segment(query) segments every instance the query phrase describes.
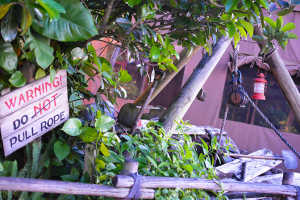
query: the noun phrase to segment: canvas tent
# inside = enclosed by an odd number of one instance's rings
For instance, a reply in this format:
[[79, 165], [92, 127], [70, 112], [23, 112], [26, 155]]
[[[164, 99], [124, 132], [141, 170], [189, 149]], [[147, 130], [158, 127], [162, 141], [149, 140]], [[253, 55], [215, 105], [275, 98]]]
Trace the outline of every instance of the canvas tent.
[[[227, 92], [230, 87], [228, 83], [230, 79], [230, 55], [233, 51], [232, 47], [229, 47], [203, 88], [206, 92], [206, 98], [204, 102], [200, 101], [196, 99], [184, 117], [184, 120], [187, 120], [194, 125], [203, 126], [210, 126], [220, 128], [223, 118]], [[225, 128], [226, 132], [232, 137], [240, 149], [250, 152], [263, 148], [267, 148], [278, 154], [284, 149], [288, 149], [285, 145], [254, 111], [249, 105], [245, 108], [230, 108], [229, 115]], [[300, 125], [296, 123], [293, 114], [288, 105], [276, 82], [272, 77], [271, 73], [266, 73], [268, 81], [266, 96], [266, 101], [262, 102], [258, 102], [258, 106], [262, 108], [265, 113], [275, 125], [279, 128], [290, 143], [300, 152]], [[271, 67], [266, 64], [258, 57], [259, 48], [255, 41], [247, 40], [240, 41], [240, 55], [238, 64], [244, 78], [244, 86], [251, 96], [253, 84], [252, 81], [259, 69], [263, 70], [267, 70]], [[199, 51], [184, 68], [176, 76], [158, 96], [154, 100], [151, 105], [160, 105], [164, 107], [168, 107], [179, 93], [184, 84], [201, 59], [204, 51]], [[300, 88], [300, 39], [289, 41], [285, 50], [279, 49], [280, 54], [285, 63], [287, 68]], [[300, 36], [300, 10], [299, 8], [290, 14], [284, 17], [284, 22], [294, 22], [298, 28], [292, 32]], [[94, 81], [90, 80], [89, 88], [92, 92], [96, 92], [101, 82], [96, 77]], [[131, 74], [136, 75], [136, 66], [132, 65], [125, 65], [119, 62], [122, 67], [127, 69]], [[134, 101], [118, 99], [118, 103], [117, 110], [125, 103]], [[101, 42], [94, 41], [94, 46], [98, 49], [103, 49]], [[137, 80], [136, 84], [139, 90], [143, 89], [141, 86], [141, 80]], [[108, 52], [101, 52], [101, 56], [107, 56]]]
[[[229, 48], [204, 86], [204, 90], [207, 91], [206, 100], [203, 102], [195, 100], [183, 119], [188, 120], [193, 124], [198, 125], [209, 125], [215, 127], [221, 127], [224, 111], [224, 103], [226, 96], [226, 90], [230, 87], [228, 83], [229, 79], [228, 74], [230, 71], [230, 54], [233, 48]], [[232, 116], [233, 113], [237, 114], [241, 108], [235, 108], [231, 107], [229, 111], [229, 120], [227, 120], [225, 129], [238, 145], [242, 149], [251, 152], [261, 148], [268, 148], [279, 155], [282, 149], [288, 149], [285, 145], [275, 134], [271, 129], [267, 128], [263, 121], [258, 115], [253, 114], [249, 107], [243, 108], [245, 112], [240, 113], [241, 117]], [[292, 112], [270, 73], [266, 75], [269, 82], [267, 88], [266, 95], [267, 101], [257, 103], [272, 121], [279, 128], [290, 143], [300, 152], [300, 126], [295, 121]], [[257, 57], [259, 50], [258, 45], [253, 41], [245, 40], [240, 43], [240, 53], [245, 56], [239, 56], [240, 61], [239, 65], [244, 77], [244, 85], [250, 95], [253, 86], [252, 79], [259, 68], [268, 69], [268, 65], [262, 63]], [[293, 77], [296, 83], [300, 86], [299, 78], [300, 62], [300, 39], [289, 41], [285, 50], [279, 49], [280, 54], [285, 63], [288, 70]], [[191, 65], [185, 69], [184, 78], [184, 82], [189, 76], [201, 57], [201, 52], [198, 53], [188, 65]], [[300, 25], [300, 12], [297, 10], [285, 17], [285, 21], [294, 22], [296, 26]], [[293, 32], [300, 36], [300, 26]], [[252, 121], [247, 114], [251, 115]], [[251, 65], [256, 67], [250, 69]], [[244, 118], [242, 121], [240, 118]]]

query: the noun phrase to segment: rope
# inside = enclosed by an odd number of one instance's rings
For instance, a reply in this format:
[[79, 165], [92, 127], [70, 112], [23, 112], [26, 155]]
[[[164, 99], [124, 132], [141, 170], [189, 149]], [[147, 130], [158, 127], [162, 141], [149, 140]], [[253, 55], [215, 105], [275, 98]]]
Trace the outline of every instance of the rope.
[[290, 144], [288, 142], [278, 130], [264, 114], [260, 109], [252, 100], [247, 93], [243, 87], [241, 85], [242, 89], [241, 91], [243, 92], [243, 93], [247, 98], [251, 104], [254, 108], [260, 115], [265, 121], [274, 131], [279, 137], [289, 148], [289, 149], [295, 153], [300, 160], [300, 156], [299, 152], [297, 152], [295, 148]]

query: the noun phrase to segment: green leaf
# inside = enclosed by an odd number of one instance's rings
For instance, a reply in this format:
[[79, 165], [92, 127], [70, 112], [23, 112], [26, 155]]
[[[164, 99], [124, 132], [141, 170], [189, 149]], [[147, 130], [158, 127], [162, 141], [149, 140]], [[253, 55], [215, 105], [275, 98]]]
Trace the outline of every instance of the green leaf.
[[262, 8], [268, 9], [269, 8], [269, 4], [267, 0], [260, 0], [260, 4], [264, 7]]
[[235, 27], [233, 23], [228, 23], [226, 24], [228, 31], [229, 37], [233, 37], [236, 31]]
[[71, 150], [70, 146], [66, 143], [61, 141], [56, 141], [54, 144], [54, 152], [56, 156], [58, 159], [58, 160], [62, 161], [64, 159], [69, 155]]
[[103, 142], [102, 144], [101, 142], [100, 149], [101, 153], [106, 157], [109, 157], [110, 156], [110, 152], [109, 151]]
[[12, 45], [9, 43], [1, 43], [0, 41], [0, 67], [6, 71], [6, 72], [11, 73], [13, 73], [15, 69], [16, 71], [17, 66], [18, 58], [14, 50]]
[[193, 173], [193, 167], [189, 164], [185, 165], [182, 167], [191, 174]]
[[133, 6], [137, 5], [141, 3], [141, 0], [125, 0], [125, 2], [131, 7], [135, 7]]
[[295, 24], [291, 22], [290, 22], [286, 24], [281, 28], [281, 31], [286, 32], [292, 30], [296, 28]]
[[2, 37], [5, 42], [10, 42], [14, 40], [16, 38], [17, 34], [17, 30], [18, 26], [15, 13], [13, 8], [7, 14], [1, 21], [1, 33]]
[[157, 62], [159, 58], [161, 52], [159, 47], [156, 46], [152, 46], [150, 52], [150, 58], [152, 62]]
[[5, 5], [0, 5], [0, 19], [1, 19], [6, 15], [9, 10], [11, 6], [15, 4], [13, 1], [12, 3], [4, 4]]
[[27, 43], [29, 43], [29, 46], [32, 51], [34, 51], [35, 57], [35, 59], [38, 65], [45, 69], [52, 63], [54, 59], [53, 52], [54, 51], [52, 47], [50, 45], [50, 40], [47, 38], [35, 33], [30, 33], [29, 36]]
[[89, 127], [83, 127], [82, 129], [81, 127], [81, 132], [80, 137], [83, 142], [87, 143], [96, 141], [96, 140], [98, 136], [97, 130], [95, 128]]
[[240, 36], [238, 32], [236, 32], [233, 37], [234, 37], [234, 46], [236, 47], [238, 43], [240, 40]]
[[52, 18], [59, 18], [61, 12], [62, 13], [66, 13], [66, 12], [63, 6], [55, 1], [53, 0], [37, 0], [37, 1], [48, 13], [50, 17], [50, 18], [54, 19]]
[[9, 82], [15, 87], [21, 87], [25, 85], [26, 83], [26, 79], [23, 75], [22, 72], [18, 71], [14, 72], [16, 73], [13, 73], [9, 79]]
[[25, 7], [23, 7], [22, 14], [22, 16], [21, 27], [23, 31], [22, 31], [21, 35], [24, 35], [28, 30], [32, 23], [32, 18], [31, 14], [27, 8]]
[[59, 2], [64, 8], [66, 12], [61, 14], [59, 19], [55, 20], [51, 20], [50, 17], [46, 17], [42, 21], [38, 21], [34, 20], [33, 25], [34, 30], [47, 37], [53, 39], [60, 41], [77, 41], [86, 40], [98, 34], [97, 28], [96, 27], [92, 16], [87, 8], [85, 8], [79, 0], [65, 0]]
[[95, 162], [96, 164], [96, 168], [99, 172], [101, 169], [104, 169], [106, 165], [106, 163], [102, 160], [96, 158]]
[[240, 0], [226, 0], [225, 5], [225, 12], [231, 12], [237, 5], [239, 1]]
[[77, 136], [81, 134], [81, 128], [82, 124], [80, 120], [77, 118], [71, 118], [66, 122], [65, 122], [63, 127], [62, 130], [66, 133], [71, 136]]
[[243, 27], [241, 26], [237, 26], [237, 27], [239, 30], [241, 37], [247, 38], [247, 34]]
[[276, 29], [276, 22], [272, 19], [269, 17], [264, 17], [264, 19], [272, 28]]
[[156, 169], [158, 166], [156, 161], [151, 157], [147, 155], [146, 156], [147, 158]]
[[104, 115], [102, 115], [96, 120], [95, 124], [95, 128], [102, 132], [105, 132], [111, 129], [113, 126], [115, 122], [113, 119], [108, 116]]
[[283, 16], [288, 14], [292, 12], [294, 8], [294, 6], [289, 6], [291, 7], [282, 9], [278, 12], [277, 13], [278, 16]]
[[54, 80], [56, 73], [56, 71], [53, 67], [52, 65], [50, 68], [50, 82], [52, 83]]
[[251, 38], [253, 35], [254, 29], [252, 24], [244, 20], [240, 20], [240, 22], [247, 31], [248, 34]]
[[131, 81], [132, 79], [131, 75], [129, 74], [127, 70], [125, 70], [121, 69], [119, 73], [119, 79], [121, 83], [127, 83]]
[[283, 25], [283, 17], [281, 16], [277, 18], [276, 21], [276, 27], [279, 31]]
[[46, 76], [46, 72], [41, 68], [38, 68], [37, 72], [36, 70], [35, 79], [37, 80]]
[[298, 39], [298, 36], [296, 34], [292, 33], [288, 33], [288, 38], [291, 39]]

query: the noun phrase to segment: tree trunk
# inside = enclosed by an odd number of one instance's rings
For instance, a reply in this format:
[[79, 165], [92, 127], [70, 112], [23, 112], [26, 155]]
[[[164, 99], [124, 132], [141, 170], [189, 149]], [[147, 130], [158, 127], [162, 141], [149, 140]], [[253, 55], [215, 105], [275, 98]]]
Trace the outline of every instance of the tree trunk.
[[207, 54], [203, 57], [200, 63], [196, 68], [184, 86], [176, 100], [174, 101], [160, 120], [163, 124], [166, 131], [167, 132], [174, 130], [175, 126], [175, 121], [181, 120], [189, 108], [206, 81], [212, 72], [230, 44], [232, 40], [227, 38], [221, 37], [223, 38], [219, 39], [215, 47], [213, 49], [211, 57]]
[[[283, 93], [291, 108], [294, 113], [299, 124], [300, 122], [300, 95], [298, 90], [287, 69], [277, 50], [275, 49], [265, 60], [269, 65], [272, 73], [274, 77], [279, 85]], [[255, 27], [255, 34], [260, 35], [262, 35], [260, 28], [258, 27], [259, 26]], [[258, 41], [258, 43], [261, 49], [265, 45], [265, 41]]]

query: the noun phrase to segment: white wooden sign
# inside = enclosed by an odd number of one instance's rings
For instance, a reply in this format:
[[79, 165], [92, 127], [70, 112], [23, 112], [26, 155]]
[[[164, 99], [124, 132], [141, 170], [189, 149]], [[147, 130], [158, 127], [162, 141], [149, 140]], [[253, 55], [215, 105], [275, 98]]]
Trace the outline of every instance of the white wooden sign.
[[69, 110], [67, 88], [67, 75], [65, 70], [59, 70], [56, 75], [52, 83], [50, 80], [50, 75], [7, 94], [0, 98], [0, 119], [1, 133], [5, 156], [7, 156], [22, 147], [36, 139], [57, 126], [61, 124], [69, 118]]

